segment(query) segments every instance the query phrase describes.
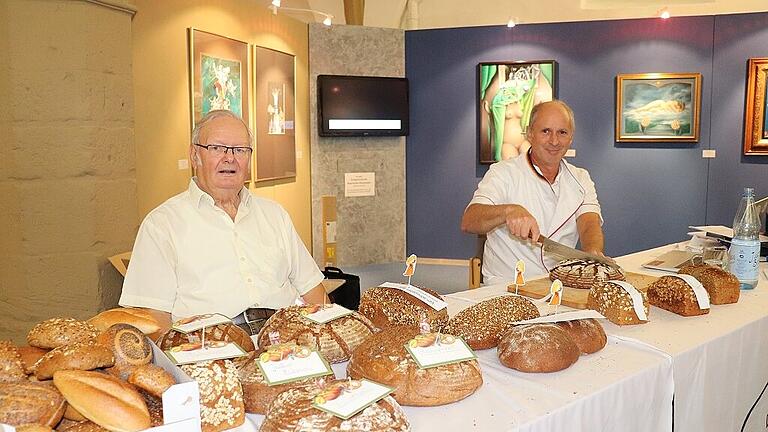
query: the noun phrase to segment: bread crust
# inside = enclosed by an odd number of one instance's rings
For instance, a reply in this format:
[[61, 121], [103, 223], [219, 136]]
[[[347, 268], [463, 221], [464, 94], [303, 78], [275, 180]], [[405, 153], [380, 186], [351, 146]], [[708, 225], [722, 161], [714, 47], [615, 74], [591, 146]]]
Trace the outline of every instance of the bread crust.
[[524, 297], [512, 295], [505, 295], [485, 300], [461, 311], [451, 319], [445, 329], [446, 333], [461, 337], [473, 350], [480, 350], [496, 347], [501, 336], [511, 326], [513, 322], [536, 318], [540, 316], [538, 309], [530, 300]]
[[710, 295], [710, 303], [716, 305], [737, 303], [740, 296], [740, 287], [738, 279], [732, 274], [716, 266], [704, 265], [690, 265], [680, 269], [679, 274], [688, 274], [699, 280]]
[[91, 340], [89, 341], [75, 343], [59, 347], [45, 354], [34, 366], [34, 376], [39, 380], [44, 380], [52, 378], [57, 371], [64, 370], [92, 370], [97, 368], [110, 367], [114, 364], [114, 357], [111, 351], [105, 346], [95, 341]]
[[99, 332], [96, 328], [86, 322], [77, 320], [73, 318], [51, 318], [35, 325], [30, 331], [27, 336], [27, 341], [30, 346], [46, 349], [52, 349], [62, 346], [78, 342], [82, 342], [96, 338]]
[[129, 324], [137, 328], [146, 335], [151, 334], [160, 330], [160, 326], [157, 320], [148, 312], [144, 310], [136, 308], [117, 308], [106, 310], [91, 318], [87, 322], [92, 325], [100, 331], [104, 331], [115, 324], [121, 324], [119, 323]]
[[682, 279], [672, 276], [662, 276], [647, 287], [647, 293], [650, 304], [682, 316], [694, 316], [703, 315], [709, 313], [710, 308], [700, 309], [693, 289]]
[[[421, 321], [425, 318], [433, 331], [441, 331], [449, 320], [447, 308], [437, 311], [425, 303], [411, 295], [399, 289], [378, 286], [367, 289], [362, 295], [358, 311], [370, 320], [377, 328], [382, 329], [391, 326], [410, 326], [418, 328]], [[434, 297], [442, 300], [441, 296], [436, 292], [428, 288], [414, 286]]]
[[[623, 289], [617, 285], [609, 282], [602, 282], [594, 285], [588, 294], [587, 307], [600, 313], [613, 323], [619, 325], [628, 325], [643, 324], [648, 322], [639, 319], [634, 309], [630, 295]], [[643, 300], [643, 307], [647, 317], [649, 310], [649, 304], [647, 295], [644, 291], [639, 291]]]
[[607, 337], [603, 328], [597, 319], [582, 319], [555, 323], [566, 332], [576, 344], [582, 354], [591, 354], [599, 351], [604, 348], [607, 342]]
[[38, 424], [52, 427], [58, 423], [62, 417], [66, 407], [65, 398], [55, 387], [47, 383], [40, 383], [25, 381], [0, 384], [0, 422], [11, 425]]
[[563, 329], [553, 324], [526, 324], [512, 327], [508, 332], [503, 335], [499, 343], [497, 354], [502, 364], [507, 367], [524, 372], [535, 373], [547, 373], [562, 370], [567, 368], [577, 361], [580, 355], [580, 351], [577, 345]]

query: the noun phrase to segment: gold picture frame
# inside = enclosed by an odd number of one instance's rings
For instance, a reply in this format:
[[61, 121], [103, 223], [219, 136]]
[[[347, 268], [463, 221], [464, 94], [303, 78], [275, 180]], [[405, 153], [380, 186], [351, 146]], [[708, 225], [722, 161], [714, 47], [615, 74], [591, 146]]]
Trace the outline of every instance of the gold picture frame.
[[615, 137], [616, 142], [698, 142], [700, 131], [701, 89], [702, 77], [701, 73], [642, 73], [640, 74], [619, 74], [616, 80], [616, 104]]
[[748, 74], [746, 98], [745, 113], [744, 138], [744, 145], [743, 149], [744, 155], [768, 155], [768, 132], [766, 129], [766, 123], [768, 123], [768, 115], [766, 91], [768, 87], [768, 58], [752, 58], [748, 60]]

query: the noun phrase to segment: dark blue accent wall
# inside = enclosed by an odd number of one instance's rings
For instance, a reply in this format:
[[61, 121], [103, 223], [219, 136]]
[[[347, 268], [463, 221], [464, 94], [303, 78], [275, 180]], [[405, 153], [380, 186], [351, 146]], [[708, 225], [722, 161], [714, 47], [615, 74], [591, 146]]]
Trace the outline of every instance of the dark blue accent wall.
[[[406, 147], [407, 197], [407, 252], [430, 257], [467, 258], [475, 253], [476, 237], [460, 232], [461, 215], [488, 166], [478, 163], [475, 99], [478, 62], [555, 59], [558, 63], [558, 96], [572, 106], [577, 120], [573, 147], [578, 155], [568, 161], [589, 170], [595, 183], [605, 219], [606, 249], [609, 255], [619, 255], [685, 239], [688, 224], [730, 224], [743, 186], [756, 186], [758, 196], [768, 195], [768, 157], [741, 156], [746, 66], [748, 57], [768, 57], [768, 13], [711, 17], [690, 17], [529, 25], [410, 31], [406, 32], [406, 75], [410, 80], [411, 130]], [[615, 75], [646, 72], [698, 72], [703, 75], [700, 142], [696, 143], [627, 144], [614, 142]], [[702, 159], [702, 149], [717, 149], [717, 159]]]

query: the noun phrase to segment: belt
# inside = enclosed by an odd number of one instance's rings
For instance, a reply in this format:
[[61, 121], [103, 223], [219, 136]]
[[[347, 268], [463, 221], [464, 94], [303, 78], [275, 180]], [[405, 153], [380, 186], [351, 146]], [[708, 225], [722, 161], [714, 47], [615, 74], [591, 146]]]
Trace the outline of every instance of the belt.
[[232, 319], [233, 323], [247, 332], [252, 336], [258, 335], [259, 332], [266, 322], [276, 311], [275, 309], [261, 308], [249, 308]]

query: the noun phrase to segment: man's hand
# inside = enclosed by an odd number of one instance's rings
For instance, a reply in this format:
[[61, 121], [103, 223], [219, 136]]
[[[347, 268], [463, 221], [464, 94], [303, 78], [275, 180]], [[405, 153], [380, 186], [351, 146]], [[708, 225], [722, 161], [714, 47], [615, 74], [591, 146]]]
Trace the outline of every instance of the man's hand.
[[529, 238], [533, 240], [534, 242], [538, 240], [540, 233], [539, 227], [536, 220], [524, 207], [517, 205], [509, 205], [505, 207], [505, 223], [511, 234], [525, 240]]

